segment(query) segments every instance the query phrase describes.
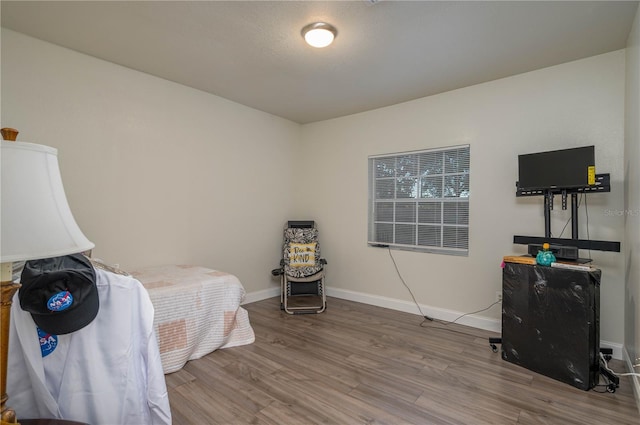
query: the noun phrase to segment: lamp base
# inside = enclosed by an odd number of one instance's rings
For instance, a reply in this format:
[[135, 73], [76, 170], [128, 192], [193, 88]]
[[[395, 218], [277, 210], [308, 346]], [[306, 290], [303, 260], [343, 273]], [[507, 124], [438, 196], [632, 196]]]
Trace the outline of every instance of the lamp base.
[[11, 263], [2, 263], [2, 280], [0, 283], [0, 375], [1, 392], [0, 405], [0, 425], [11, 424], [17, 424], [16, 413], [5, 405], [8, 398], [6, 391], [9, 339], [9, 329], [12, 298], [21, 285], [11, 282], [11, 276], [12, 270]]
[[0, 425], [21, 425], [17, 421], [15, 413], [12, 409], [8, 409], [4, 412], [7, 413], [7, 417], [8, 421], [3, 420], [5, 419], [0, 420]]

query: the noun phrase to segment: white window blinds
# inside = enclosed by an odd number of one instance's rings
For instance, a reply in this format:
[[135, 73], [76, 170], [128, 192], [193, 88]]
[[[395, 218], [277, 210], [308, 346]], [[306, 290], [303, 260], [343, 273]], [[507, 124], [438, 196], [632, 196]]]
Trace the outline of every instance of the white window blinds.
[[388, 245], [393, 247], [459, 255], [468, 255], [469, 225], [470, 147], [466, 145], [454, 147], [369, 157], [369, 226], [368, 243], [372, 245]]

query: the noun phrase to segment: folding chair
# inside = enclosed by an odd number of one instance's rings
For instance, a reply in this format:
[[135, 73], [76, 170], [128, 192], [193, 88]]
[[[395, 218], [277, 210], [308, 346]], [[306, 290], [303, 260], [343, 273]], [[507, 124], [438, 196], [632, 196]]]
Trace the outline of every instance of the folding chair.
[[288, 221], [287, 226], [284, 231], [283, 258], [280, 263], [280, 268], [272, 270], [272, 275], [281, 277], [281, 309], [290, 314], [322, 313], [326, 308], [326, 293], [324, 285], [326, 259], [320, 258], [320, 246], [318, 240], [318, 232], [314, 221]]

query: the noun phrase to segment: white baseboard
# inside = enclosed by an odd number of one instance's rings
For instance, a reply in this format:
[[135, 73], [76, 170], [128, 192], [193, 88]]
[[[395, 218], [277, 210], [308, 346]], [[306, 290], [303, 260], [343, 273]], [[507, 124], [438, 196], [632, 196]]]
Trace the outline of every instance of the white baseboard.
[[[421, 315], [417, 307], [414, 303], [408, 301], [358, 292], [337, 288], [327, 287], [327, 295], [338, 298], [367, 304], [404, 312]], [[498, 319], [489, 318], [477, 315], [468, 315], [459, 319], [456, 323], [476, 328], [499, 333], [501, 332], [501, 321]], [[425, 315], [439, 320], [448, 321], [452, 321], [466, 313], [421, 304], [420, 308]], [[247, 293], [243, 304], [255, 302], [281, 295], [280, 294], [280, 287]], [[612, 348], [612, 358], [619, 360], [623, 360], [623, 349], [622, 344], [601, 340], [600, 345], [603, 348]], [[492, 308], [499, 308], [498, 304]]]
[[[636, 376], [631, 376], [636, 405], [640, 414], [640, 377]], [[633, 365], [634, 363], [630, 357], [626, 349], [622, 350], [624, 356], [624, 360], [627, 366], [627, 370], [631, 372], [635, 372]]]
[[272, 298], [280, 295], [280, 287], [274, 287], [276, 288], [271, 288], [263, 290], [246, 293], [242, 304], [246, 304], [255, 302], [270, 298]]
[[[335, 288], [327, 288], [327, 295], [339, 298], [363, 303], [419, 315], [421, 315], [416, 305], [412, 302], [374, 295]], [[476, 315], [469, 315], [459, 319], [456, 323], [477, 328], [496, 332], [500, 332], [501, 328], [501, 320], [489, 318]], [[453, 321], [465, 313], [424, 305], [419, 305], [424, 315], [437, 319], [445, 321]], [[493, 308], [499, 308], [498, 304]]]

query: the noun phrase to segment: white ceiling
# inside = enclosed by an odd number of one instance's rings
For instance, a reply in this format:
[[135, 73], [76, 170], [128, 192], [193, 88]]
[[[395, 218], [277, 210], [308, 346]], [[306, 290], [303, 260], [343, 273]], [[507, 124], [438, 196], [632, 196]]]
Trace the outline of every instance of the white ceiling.
[[[12, 1], [1, 0], [1, 26], [118, 64], [205, 91], [299, 123], [307, 123], [361, 112], [623, 48], [631, 28], [638, 2], [528, 1], [393, 1], [389, 0], [323, 1]], [[305, 44], [300, 33], [302, 26], [317, 20], [329, 22], [338, 28], [338, 35], [333, 45], [317, 50]]]

